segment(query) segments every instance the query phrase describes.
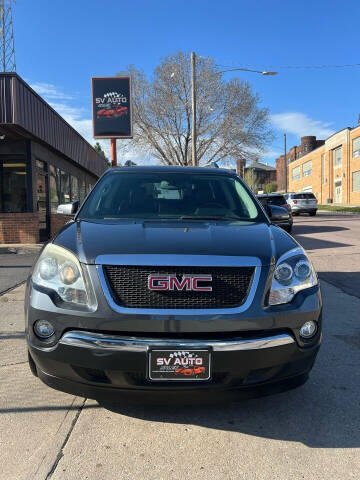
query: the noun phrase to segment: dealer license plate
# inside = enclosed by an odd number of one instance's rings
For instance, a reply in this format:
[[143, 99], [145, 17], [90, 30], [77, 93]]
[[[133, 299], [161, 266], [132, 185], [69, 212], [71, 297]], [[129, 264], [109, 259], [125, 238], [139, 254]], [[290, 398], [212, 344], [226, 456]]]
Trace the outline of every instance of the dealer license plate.
[[211, 367], [211, 351], [206, 349], [200, 350], [176, 350], [178, 349], [160, 350], [154, 349], [149, 351], [149, 376], [150, 380], [173, 380], [178, 381], [205, 380], [209, 380], [211, 375], [210, 369]]

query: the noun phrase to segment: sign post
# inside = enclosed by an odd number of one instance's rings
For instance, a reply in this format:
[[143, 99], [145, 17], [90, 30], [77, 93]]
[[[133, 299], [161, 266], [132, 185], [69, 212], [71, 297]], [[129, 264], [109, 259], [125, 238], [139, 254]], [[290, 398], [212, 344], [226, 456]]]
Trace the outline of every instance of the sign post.
[[117, 138], [129, 139], [133, 137], [132, 126], [131, 82], [130, 76], [116, 77], [92, 77], [92, 101], [93, 123], [93, 135], [95, 139], [111, 139], [111, 159], [113, 167], [117, 165], [116, 142]]

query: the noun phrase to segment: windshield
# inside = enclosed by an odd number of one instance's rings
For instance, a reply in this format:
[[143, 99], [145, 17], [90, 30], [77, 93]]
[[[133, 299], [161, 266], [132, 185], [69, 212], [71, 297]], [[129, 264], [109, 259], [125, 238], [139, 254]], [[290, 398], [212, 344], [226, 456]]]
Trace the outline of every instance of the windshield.
[[178, 219], [232, 219], [248, 221], [266, 221], [264, 214], [239, 180], [233, 176], [209, 174], [154, 172], [141, 172], [127, 173], [118, 171], [104, 176], [102, 180], [98, 183], [81, 209], [77, 218], [91, 220], [133, 219], [137, 218], [148, 219], [161, 219], [165, 218]]
[[316, 198], [313, 193], [301, 193], [299, 194], [293, 194], [292, 197], [294, 199], [314, 199]]

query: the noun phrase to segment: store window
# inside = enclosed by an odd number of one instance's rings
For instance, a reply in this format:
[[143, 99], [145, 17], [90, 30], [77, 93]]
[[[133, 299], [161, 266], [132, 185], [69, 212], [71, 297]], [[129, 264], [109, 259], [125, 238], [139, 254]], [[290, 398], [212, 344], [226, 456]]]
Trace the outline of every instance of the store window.
[[342, 147], [337, 147], [339, 148], [334, 149], [334, 168], [336, 168], [341, 167], [342, 163]]
[[70, 203], [71, 199], [70, 184], [70, 175], [64, 171], [60, 170], [61, 183], [60, 202], [61, 204], [66, 203]]
[[308, 176], [312, 174], [312, 162], [311, 160], [309, 161], [304, 163], [303, 166], [303, 177], [304, 177]]
[[295, 181], [300, 179], [300, 166], [293, 168], [292, 171], [292, 181]]
[[71, 201], [78, 201], [80, 197], [79, 192], [79, 182], [77, 177], [71, 176]]
[[86, 196], [86, 188], [84, 179], [79, 181], [80, 198], [80, 202], [81, 204], [84, 200]]
[[2, 170], [0, 178], [0, 211], [7, 213], [19, 213], [26, 212], [27, 210], [26, 167], [26, 163], [21, 161], [11, 160], [0, 161], [0, 174]]
[[353, 158], [358, 157], [360, 156], [360, 137], [353, 139]]
[[61, 183], [60, 170], [54, 167], [55, 166], [51, 166], [49, 167], [50, 173], [50, 178], [49, 176], [50, 186], [50, 208], [52, 213], [56, 213], [57, 212], [57, 208], [60, 202], [59, 201], [61, 194]]
[[357, 172], [353, 172], [352, 177], [352, 183], [353, 189], [352, 187], [353, 192], [358, 191], [360, 191], [360, 171], [355, 171]]

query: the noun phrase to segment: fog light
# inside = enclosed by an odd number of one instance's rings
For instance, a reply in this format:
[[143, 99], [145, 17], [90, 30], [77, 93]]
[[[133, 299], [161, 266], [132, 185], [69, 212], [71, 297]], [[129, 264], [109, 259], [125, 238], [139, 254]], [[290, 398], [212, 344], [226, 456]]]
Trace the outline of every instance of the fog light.
[[300, 330], [300, 336], [304, 338], [311, 338], [316, 332], [317, 328], [316, 323], [312, 321], [307, 321], [309, 322], [304, 323]]
[[34, 325], [34, 329], [35, 333], [38, 337], [43, 338], [43, 339], [51, 337], [55, 332], [53, 325], [49, 322], [45, 320], [37, 320]]

